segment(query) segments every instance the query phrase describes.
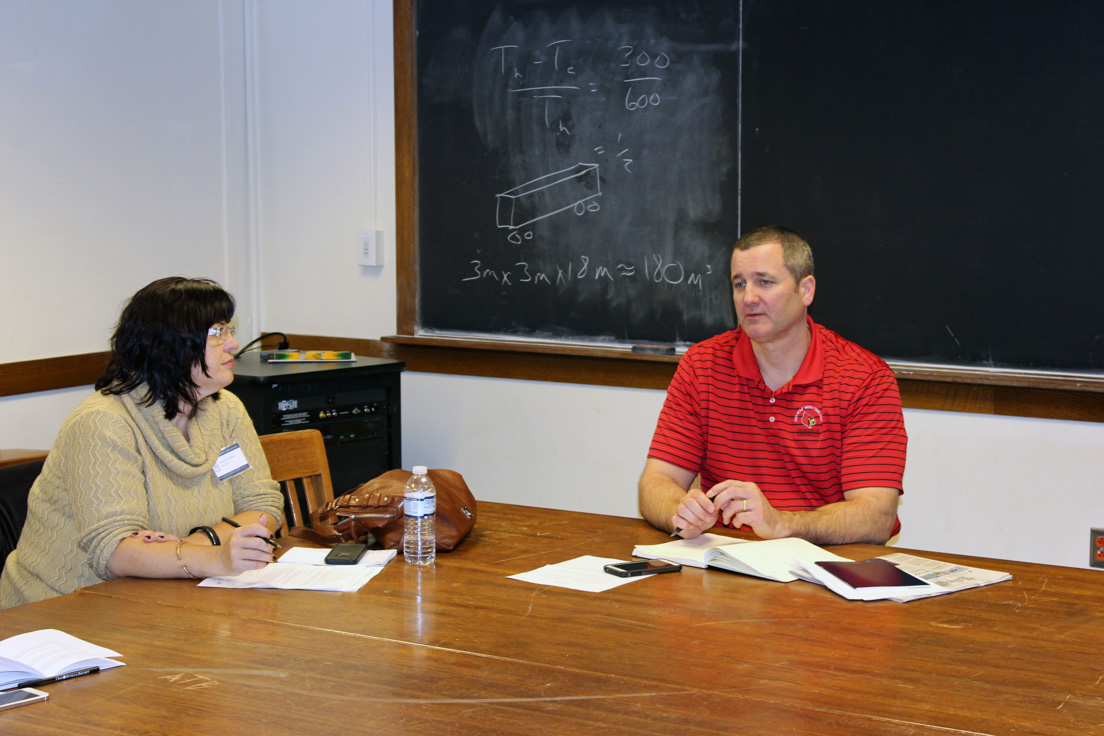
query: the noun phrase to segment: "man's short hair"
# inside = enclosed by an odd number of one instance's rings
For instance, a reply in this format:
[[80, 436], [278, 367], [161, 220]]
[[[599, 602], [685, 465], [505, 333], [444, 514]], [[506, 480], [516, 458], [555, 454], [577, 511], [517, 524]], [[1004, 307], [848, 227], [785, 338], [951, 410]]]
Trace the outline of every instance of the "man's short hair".
[[734, 251], [746, 251], [755, 247], [777, 243], [782, 246], [784, 264], [795, 280], [795, 284], [799, 284], [807, 276], [814, 275], [814, 263], [811, 248], [806, 240], [788, 228], [773, 225], [758, 228], [742, 235], [734, 246]]

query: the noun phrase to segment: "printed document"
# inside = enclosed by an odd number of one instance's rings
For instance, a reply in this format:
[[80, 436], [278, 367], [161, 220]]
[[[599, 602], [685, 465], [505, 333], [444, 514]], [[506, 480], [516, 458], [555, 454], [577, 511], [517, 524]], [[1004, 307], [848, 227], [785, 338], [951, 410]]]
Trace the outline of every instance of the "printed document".
[[199, 587], [236, 588], [267, 588], [346, 592], [356, 592], [384, 568], [378, 566], [297, 564], [293, 563], [274, 563], [257, 570], [246, 571], [235, 576], [209, 577], [199, 583]]
[[541, 585], [546, 585], [590, 592], [602, 592], [649, 576], [642, 576], [623, 578], [606, 573], [603, 569], [604, 565], [625, 561], [617, 558], [604, 558], [587, 555], [560, 563], [546, 566], [531, 571], [508, 576], [508, 578]]

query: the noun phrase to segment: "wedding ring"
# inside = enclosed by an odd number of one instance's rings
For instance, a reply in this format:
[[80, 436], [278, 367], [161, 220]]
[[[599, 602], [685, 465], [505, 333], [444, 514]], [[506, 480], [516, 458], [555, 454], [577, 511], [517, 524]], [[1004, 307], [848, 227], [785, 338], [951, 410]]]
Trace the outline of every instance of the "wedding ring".
[[743, 507], [742, 512], [747, 512], [748, 510], [747, 503], [746, 499], [742, 499], [742, 501]]

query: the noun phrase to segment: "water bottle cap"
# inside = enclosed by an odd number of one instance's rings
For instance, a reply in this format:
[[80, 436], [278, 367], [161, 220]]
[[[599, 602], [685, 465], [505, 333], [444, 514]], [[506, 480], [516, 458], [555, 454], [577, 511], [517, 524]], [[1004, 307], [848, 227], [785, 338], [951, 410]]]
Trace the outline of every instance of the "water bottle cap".
[[413, 475], [427, 475], [427, 470], [426, 466], [413, 466]]

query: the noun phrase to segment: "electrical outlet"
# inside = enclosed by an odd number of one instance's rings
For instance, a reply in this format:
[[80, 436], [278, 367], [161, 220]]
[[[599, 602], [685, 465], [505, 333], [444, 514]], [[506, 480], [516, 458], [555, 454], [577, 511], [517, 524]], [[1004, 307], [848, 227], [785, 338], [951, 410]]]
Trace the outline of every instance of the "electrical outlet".
[[1092, 528], [1090, 542], [1090, 559], [1089, 563], [1091, 567], [1104, 568], [1104, 529]]
[[382, 232], [373, 230], [358, 230], [358, 265], [371, 267], [382, 266], [382, 254], [381, 250], [382, 242]]

